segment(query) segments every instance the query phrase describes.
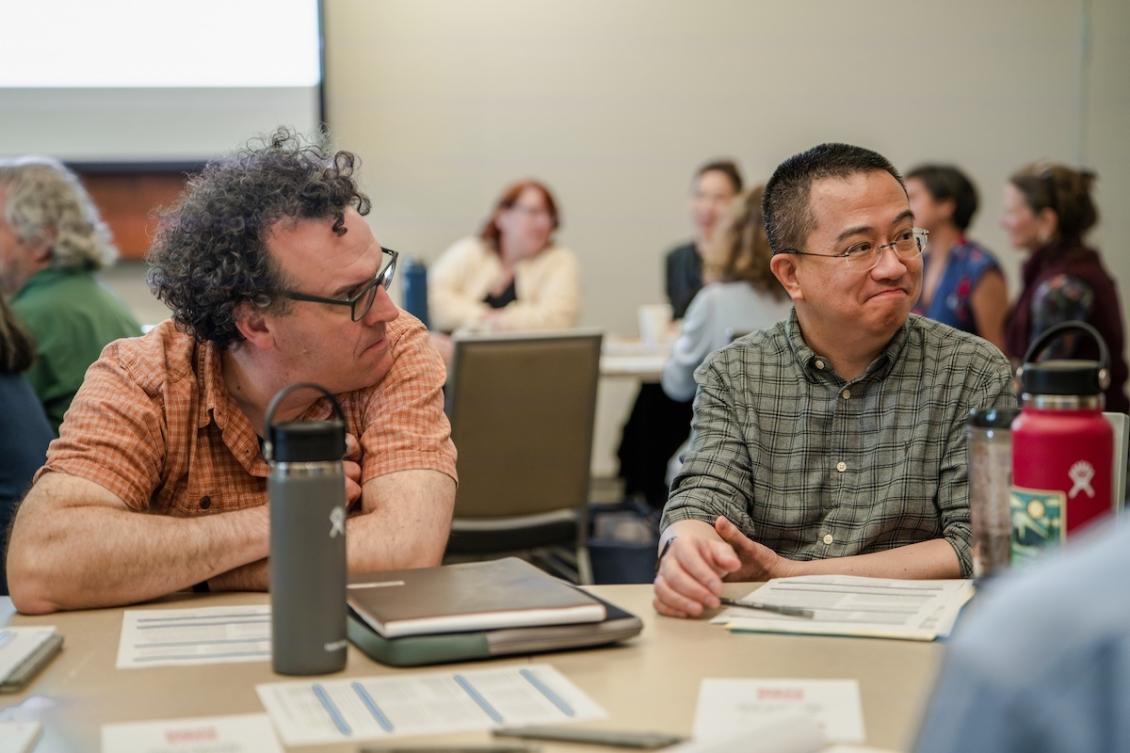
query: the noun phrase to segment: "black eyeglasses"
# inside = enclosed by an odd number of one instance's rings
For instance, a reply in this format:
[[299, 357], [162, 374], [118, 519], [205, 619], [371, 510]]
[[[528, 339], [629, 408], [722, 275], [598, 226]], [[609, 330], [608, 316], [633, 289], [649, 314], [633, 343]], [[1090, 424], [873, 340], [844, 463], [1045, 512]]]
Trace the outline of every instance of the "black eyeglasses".
[[347, 298], [341, 299], [312, 295], [290, 290], [284, 290], [280, 293], [288, 299], [344, 306], [350, 307], [351, 320], [355, 322], [365, 317], [371, 309], [376, 297], [378, 287], [382, 287], [387, 290], [391, 284], [395, 273], [398, 256], [398, 251], [382, 247], [381, 252], [389, 258], [388, 262], [379, 270], [372, 280], [365, 283], [355, 292]]

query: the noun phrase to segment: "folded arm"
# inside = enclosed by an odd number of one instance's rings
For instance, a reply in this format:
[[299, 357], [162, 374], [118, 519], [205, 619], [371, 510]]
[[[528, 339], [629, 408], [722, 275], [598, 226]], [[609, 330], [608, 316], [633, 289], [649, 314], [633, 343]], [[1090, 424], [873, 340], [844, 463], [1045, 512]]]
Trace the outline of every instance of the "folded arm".
[[189, 588], [196, 584], [266, 557], [268, 546], [267, 507], [189, 518], [140, 513], [129, 509], [118, 496], [89, 480], [59, 472], [46, 474], [36, 483], [20, 507], [14, 523], [8, 554], [8, 577], [13, 603], [23, 613], [44, 613], [62, 609], [102, 607], [142, 601]]

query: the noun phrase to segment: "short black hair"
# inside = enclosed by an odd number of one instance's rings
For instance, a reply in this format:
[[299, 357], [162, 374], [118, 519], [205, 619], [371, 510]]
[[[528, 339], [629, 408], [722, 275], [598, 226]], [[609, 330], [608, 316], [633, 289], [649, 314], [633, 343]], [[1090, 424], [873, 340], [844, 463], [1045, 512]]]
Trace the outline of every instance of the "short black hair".
[[954, 225], [963, 231], [967, 230], [978, 207], [979, 202], [977, 190], [968, 176], [955, 166], [940, 164], [923, 164], [912, 169], [905, 175], [906, 179], [919, 179], [935, 201], [953, 200], [954, 210], [952, 218]]
[[763, 201], [763, 211], [766, 233], [774, 253], [789, 248], [797, 248], [802, 245], [815, 224], [809, 205], [810, 190], [814, 181], [827, 178], [846, 178], [859, 173], [882, 171], [889, 173], [902, 185], [902, 177], [892, 163], [878, 153], [861, 147], [840, 143], [824, 143], [788, 158], [778, 166], [767, 184]]
[[717, 159], [705, 163], [698, 168], [694, 175], [695, 181], [707, 172], [717, 172], [721, 173], [727, 177], [733, 187], [735, 194], [742, 192], [744, 185], [742, 176], [739, 168], [736, 162], [730, 159]]
[[247, 300], [284, 313], [287, 303], [281, 292], [285, 284], [263, 241], [276, 222], [285, 219], [333, 219], [333, 233], [344, 235], [344, 211], [351, 206], [363, 216], [370, 210], [370, 200], [360, 189], [354, 174], [359, 160], [349, 151], [332, 152], [320, 143], [312, 143], [290, 129], [280, 128], [270, 135], [255, 140], [230, 157], [208, 164], [201, 174], [191, 179], [180, 201], [164, 213], [149, 258], [148, 285], [155, 296], [169, 307], [179, 328], [222, 349], [243, 341], [235, 323], [234, 309]]

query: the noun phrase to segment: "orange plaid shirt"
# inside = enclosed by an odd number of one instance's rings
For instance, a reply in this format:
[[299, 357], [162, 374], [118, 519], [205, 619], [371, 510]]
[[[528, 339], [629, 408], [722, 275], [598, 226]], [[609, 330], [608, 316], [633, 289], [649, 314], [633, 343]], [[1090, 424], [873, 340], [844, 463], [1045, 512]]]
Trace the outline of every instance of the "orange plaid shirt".
[[[227, 392], [221, 372], [221, 351], [178, 330], [168, 320], [143, 337], [119, 340], [109, 344], [89, 370], [62, 424], [60, 437], [50, 445], [45, 466], [36, 475], [57, 471], [88, 479], [119, 496], [130, 509], [181, 516], [214, 514], [265, 504], [268, 467], [262, 456], [257, 432]], [[385, 326], [392, 363], [384, 377], [369, 388], [337, 395], [346, 417], [347, 431], [358, 437], [362, 448], [362, 482], [393, 472], [412, 469], [436, 470], [456, 479], [456, 455], [443, 405], [444, 365], [419, 321], [403, 313]], [[332, 408], [325, 398], [314, 403], [302, 418], [314, 420], [329, 418]]]

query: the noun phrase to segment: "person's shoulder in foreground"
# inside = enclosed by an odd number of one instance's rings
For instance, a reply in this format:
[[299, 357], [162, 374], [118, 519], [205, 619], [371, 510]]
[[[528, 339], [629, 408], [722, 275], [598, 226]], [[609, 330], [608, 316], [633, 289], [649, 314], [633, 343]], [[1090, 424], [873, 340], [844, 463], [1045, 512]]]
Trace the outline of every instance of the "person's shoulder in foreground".
[[[10, 545], [10, 585], [14, 604], [24, 612], [116, 605], [149, 599], [202, 584], [214, 590], [265, 590], [269, 549], [265, 462], [260, 443], [269, 403], [282, 389], [297, 383], [313, 383], [342, 398], [347, 430], [343, 497], [350, 510], [348, 564], [354, 573], [439, 564], [446, 542], [454, 500], [455, 454], [442, 404], [443, 366], [418, 322], [401, 315], [386, 291], [394, 276], [397, 253], [381, 247], [364, 218], [371, 205], [356, 181], [354, 154], [332, 153], [283, 129], [227, 159], [208, 165], [163, 219], [150, 258], [149, 287], [173, 311], [173, 320], [143, 338], [112, 344], [89, 371], [46, 464], [17, 514]], [[314, 390], [290, 392], [273, 414], [278, 421], [328, 419], [331, 406]]]
[[916, 750], [920, 753], [944, 753], [966, 751], [1076, 753], [1130, 750], [1130, 604], [1124, 582], [1130, 566], [1130, 526], [1125, 521], [1087, 533], [1026, 571], [1009, 573], [985, 587], [968, 609], [970, 613], [959, 623], [921, 729]]

